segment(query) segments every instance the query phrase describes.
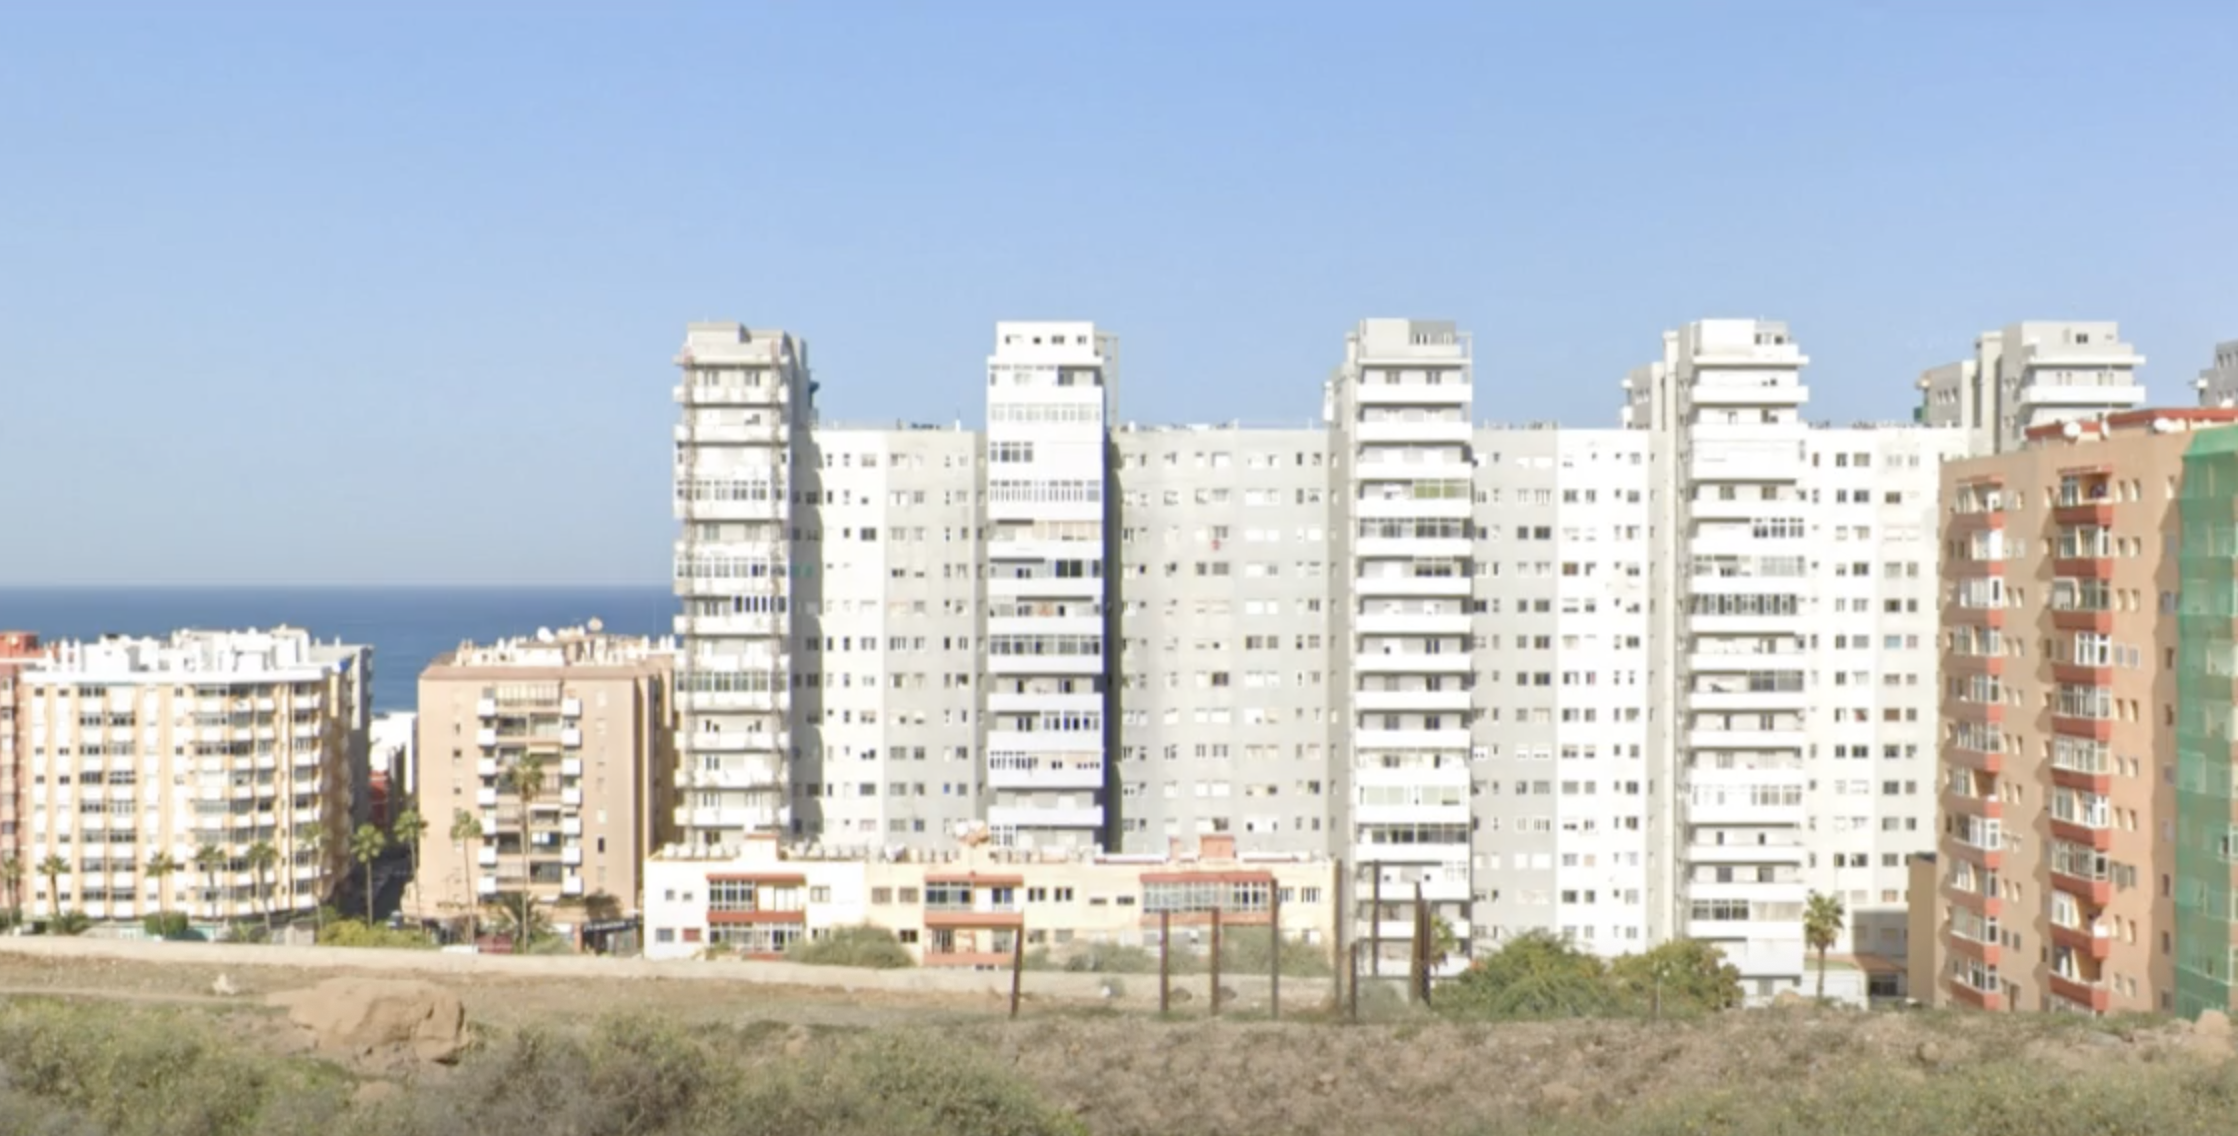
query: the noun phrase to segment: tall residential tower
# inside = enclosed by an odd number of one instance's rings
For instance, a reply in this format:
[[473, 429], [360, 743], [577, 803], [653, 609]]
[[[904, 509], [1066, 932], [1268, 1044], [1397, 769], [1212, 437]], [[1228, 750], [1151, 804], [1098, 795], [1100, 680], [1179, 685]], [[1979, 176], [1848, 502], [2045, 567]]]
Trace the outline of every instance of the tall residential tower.
[[815, 589], [814, 559], [795, 556], [803, 535], [794, 521], [794, 457], [812, 415], [812, 394], [806, 345], [782, 331], [756, 331], [735, 323], [693, 323], [675, 361], [682, 374], [674, 393], [682, 412], [674, 440], [674, 505], [682, 527], [675, 551], [675, 586], [683, 606], [675, 624], [684, 648], [678, 679], [679, 727], [676, 822], [688, 843], [725, 846], [753, 832], [785, 830], [791, 819], [790, 775], [793, 625], [796, 593]]

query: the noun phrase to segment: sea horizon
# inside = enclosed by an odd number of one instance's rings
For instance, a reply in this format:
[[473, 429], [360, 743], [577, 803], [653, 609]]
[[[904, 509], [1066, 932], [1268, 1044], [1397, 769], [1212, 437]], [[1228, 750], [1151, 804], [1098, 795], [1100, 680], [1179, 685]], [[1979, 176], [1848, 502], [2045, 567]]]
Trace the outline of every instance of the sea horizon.
[[374, 651], [370, 695], [377, 714], [415, 710], [418, 674], [436, 657], [466, 641], [485, 642], [599, 619], [609, 632], [643, 635], [669, 635], [678, 602], [665, 584], [634, 585], [376, 584], [156, 584], [0, 585], [0, 630], [32, 632], [49, 641], [94, 639], [106, 635], [163, 636], [179, 630], [239, 630], [284, 625], [303, 629], [318, 638], [372, 646]]

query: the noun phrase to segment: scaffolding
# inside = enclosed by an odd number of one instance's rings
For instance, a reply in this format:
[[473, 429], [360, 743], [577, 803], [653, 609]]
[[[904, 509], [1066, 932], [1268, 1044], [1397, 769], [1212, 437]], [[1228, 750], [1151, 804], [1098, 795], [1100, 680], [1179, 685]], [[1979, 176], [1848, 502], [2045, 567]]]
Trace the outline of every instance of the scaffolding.
[[2238, 612], [2238, 472], [2238, 426], [2196, 432], [2185, 453], [2179, 510], [2178, 683], [2175, 879], [2175, 1010], [2191, 1018], [2206, 1010], [2230, 1010], [2233, 985], [2233, 890], [2234, 834], [2238, 834], [2238, 798], [2233, 792], [2234, 715], [2238, 715], [2238, 645], [2233, 636], [2233, 615]]

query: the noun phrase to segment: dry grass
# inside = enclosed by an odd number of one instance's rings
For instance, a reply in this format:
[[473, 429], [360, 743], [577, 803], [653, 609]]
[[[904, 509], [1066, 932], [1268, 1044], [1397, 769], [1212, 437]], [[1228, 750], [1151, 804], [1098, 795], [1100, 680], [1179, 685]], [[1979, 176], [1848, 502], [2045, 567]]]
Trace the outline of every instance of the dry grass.
[[[2068, 1017], [1796, 1010], [1742, 1012], [1687, 1021], [1588, 1021], [1464, 1025], [1420, 1016], [1391, 1023], [1169, 1021], [1100, 1011], [1051, 1011], [1015, 1024], [977, 1011], [884, 1004], [851, 1015], [806, 1013], [813, 1003], [782, 998], [709, 1007], [709, 988], [669, 991], [637, 981], [614, 995], [578, 986], [521, 1008], [526, 991], [507, 986], [515, 1014], [477, 1017], [478, 1045], [457, 1069], [421, 1068], [399, 1083], [307, 1058], [284, 1021], [224, 1004], [155, 1007], [18, 999], [0, 1013], [0, 1131], [353, 1136], [703, 1134], [1214, 1136], [1458, 1134], [1500, 1136], [1811, 1132], [1819, 1136], [2082, 1136], [2227, 1132], [2238, 1109], [2238, 1077], [2228, 1039], [2149, 1019], [2096, 1022]], [[703, 1002], [699, 1015], [669, 1013], [668, 994]], [[56, 974], [56, 989], [98, 985], [85, 975]]]

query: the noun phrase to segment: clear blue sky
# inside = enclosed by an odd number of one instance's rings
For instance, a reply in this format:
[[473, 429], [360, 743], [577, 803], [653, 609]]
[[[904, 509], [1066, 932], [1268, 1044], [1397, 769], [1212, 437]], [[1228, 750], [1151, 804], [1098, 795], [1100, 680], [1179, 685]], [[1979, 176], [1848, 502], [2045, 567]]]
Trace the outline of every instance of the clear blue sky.
[[1613, 425], [1621, 373], [1656, 353], [1661, 329], [1704, 315], [1785, 317], [1811, 353], [1817, 418], [1901, 417], [1918, 370], [1962, 355], [1976, 331], [2022, 318], [2116, 318], [2147, 353], [2155, 396], [2180, 401], [2217, 339], [2238, 337], [2238, 5], [2170, 2], [1308, 3], [1290, 0], [968, 3], [40, 3], [0, 5], [0, 450], [8, 513], [0, 582], [660, 582], [666, 574], [670, 359], [688, 319], [736, 318], [809, 337], [828, 418], [978, 418], [983, 361], [997, 318], [1095, 318], [1123, 335], [1127, 417], [1304, 421], [1349, 325], [1363, 315], [1454, 317], [1476, 332], [1480, 416]]

